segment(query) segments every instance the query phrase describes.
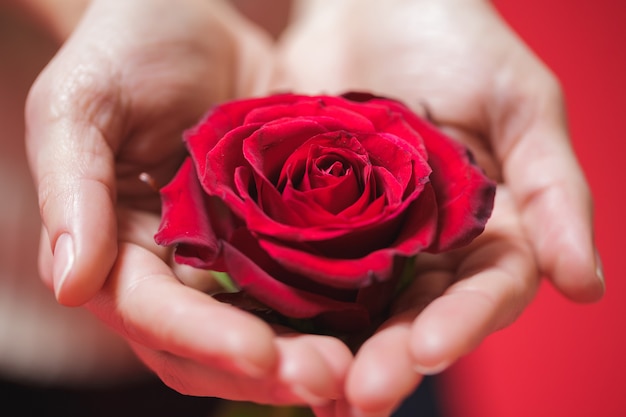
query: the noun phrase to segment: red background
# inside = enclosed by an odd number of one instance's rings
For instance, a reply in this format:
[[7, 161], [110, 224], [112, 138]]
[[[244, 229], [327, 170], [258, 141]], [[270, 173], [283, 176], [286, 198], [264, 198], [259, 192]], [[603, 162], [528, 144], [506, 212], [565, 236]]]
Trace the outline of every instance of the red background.
[[595, 199], [597, 243], [602, 257], [607, 283], [607, 294], [600, 303], [589, 305], [577, 305], [564, 299], [546, 282], [535, 301], [514, 325], [489, 337], [480, 348], [443, 374], [442, 402], [449, 417], [578, 417], [626, 417], [626, 303], [623, 298], [626, 293], [625, 267], [626, 207], [624, 196], [626, 181], [626, 139], [623, 126], [626, 113], [626, 2], [622, 0], [496, 0], [495, 4], [509, 23], [560, 78], [566, 95], [573, 143], [590, 184]]

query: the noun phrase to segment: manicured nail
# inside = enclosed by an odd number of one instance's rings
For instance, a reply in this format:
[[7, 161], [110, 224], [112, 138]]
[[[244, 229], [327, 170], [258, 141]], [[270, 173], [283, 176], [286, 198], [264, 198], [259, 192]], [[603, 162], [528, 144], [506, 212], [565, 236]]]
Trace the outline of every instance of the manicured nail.
[[414, 369], [418, 374], [423, 375], [434, 375], [439, 373], [446, 369], [450, 364], [446, 361], [437, 364], [432, 366], [425, 366], [418, 363], [414, 364]]
[[595, 253], [596, 265], [596, 274], [602, 283], [603, 287], [605, 286], [605, 280], [602, 261], [598, 251], [597, 252], [597, 248]]
[[73, 240], [70, 234], [64, 233], [58, 237], [54, 249], [53, 272], [53, 282], [55, 295], [57, 299], [59, 299], [65, 282], [71, 271], [75, 260]]
[[290, 387], [293, 393], [300, 398], [310, 406], [322, 406], [330, 402], [330, 399], [324, 398], [312, 393], [311, 391], [303, 386], [298, 384], [295, 384]]
[[262, 378], [267, 374], [268, 370], [265, 368], [258, 366], [258, 365], [246, 360], [238, 359], [235, 363], [238, 369], [244, 374], [249, 377], [254, 378]]

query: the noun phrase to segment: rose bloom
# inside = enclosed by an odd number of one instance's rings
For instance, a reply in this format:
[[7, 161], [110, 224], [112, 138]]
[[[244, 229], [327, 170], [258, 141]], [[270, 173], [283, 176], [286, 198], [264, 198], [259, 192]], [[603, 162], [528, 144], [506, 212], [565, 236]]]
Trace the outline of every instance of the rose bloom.
[[199, 124], [185, 133], [184, 139], [190, 155], [170, 183], [161, 189], [162, 221], [155, 240], [161, 245], [175, 245], [175, 261], [193, 267], [226, 272], [241, 292], [230, 300], [253, 300], [252, 305], [291, 319], [311, 319], [316, 325], [345, 332], [363, 330], [383, 314], [397, 290], [408, 261], [421, 252], [436, 253], [464, 246], [482, 232], [493, 208], [495, 186], [475, 164], [468, 150], [442, 133], [398, 101], [351, 92], [341, 97], [286, 94], [229, 102], [213, 108]]

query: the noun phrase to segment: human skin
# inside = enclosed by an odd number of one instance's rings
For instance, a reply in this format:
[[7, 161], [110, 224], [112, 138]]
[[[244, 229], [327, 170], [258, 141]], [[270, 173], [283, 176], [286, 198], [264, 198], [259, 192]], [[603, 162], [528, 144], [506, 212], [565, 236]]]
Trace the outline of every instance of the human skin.
[[[361, 347], [349, 372], [346, 389], [349, 404], [366, 415], [388, 415], [419, 382], [422, 374], [438, 373], [473, 348], [489, 334], [513, 321], [534, 296], [540, 276], [545, 275], [564, 296], [581, 303], [599, 300], [605, 291], [601, 267], [593, 239], [592, 204], [589, 189], [569, 142], [563, 99], [557, 80], [505, 24], [490, 3], [482, 0], [338, 1], [331, 8], [319, 0], [297, 2], [295, 22], [281, 40], [282, 88], [313, 94], [363, 90], [400, 99], [428, 117], [448, 134], [467, 144], [490, 176], [499, 181], [495, 213], [483, 237], [467, 250], [428, 262], [412, 293], [417, 298], [412, 304], [404, 298], [402, 311]], [[433, 290], [418, 288], [433, 275], [446, 284]]]
[[[283, 41], [282, 70], [275, 73], [277, 84], [269, 85], [268, 43], [221, 5], [219, 18], [206, 9], [208, 3], [186, 0], [173, 9], [164, 1], [133, 2], [95, 1], [77, 30], [33, 86], [27, 109], [29, 159], [38, 189], [46, 232], [42, 263], [45, 279], [63, 305], [83, 304], [132, 342], [139, 355], [169, 384], [184, 393], [275, 403], [309, 403], [322, 415], [368, 414], [387, 415], [418, 384], [422, 374], [439, 372], [495, 330], [509, 324], [531, 300], [542, 272], [567, 296], [577, 301], [596, 301], [603, 293], [592, 237], [589, 191], [568, 142], [561, 95], [553, 77], [504, 25], [488, 4], [478, 0], [424, 0], [394, 4], [345, 0], [324, 8], [321, 2], [309, 2], [308, 17], [297, 20]], [[423, 276], [439, 276], [440, 287], [424, 288], [422, 279], [404, 298], [390, 322], [362, 346], [355, 359], [336, 340], [303, 335], [281, 336], [263, 323], [178, 283], [190, 271], [169, 266], [169, 252], [154, 246], [151, 231], [156, 229], [156, 195], [136, 178], [147, 171], [158, 184], [171, 176], [183, 153], [178, 134], [212, 104], [231, 97], [271, 92], [285, 87], [306, 92], [341, 92], [360, 88], [400, 98], [431, 118], [452, 136], [469, 144], [489, 174], [501, 181], [494, 216], [483, 237], [468, 249], [422, 263]], [[243, 349], [254, 341], [258, 350]], [[259, 378], [268, 383], [259, 391]], [[460, 328], [457, 317], [467, 318]], [[205, 36], [208, 27], [217, 35]], [[212, 81], [198, 85], [197, 79]]]
[[0, 54], [3, 58], [0, 67], [0, 123], [2, 130], [0, 146], [0, 226], [0, 335], [0, 377], [5, 383], [11, 381], [38, 384], [54, 382], [55, 386], [75, 386], [88, 387], [149, 376], [125, 342], [111, 331], [100, 321], [84, 309], [68, 309], [58, 304], [53, 295], [41, 282], [37, 269], [37, 251], [40, 232], [40, 222], [35, 190], [27, 164], [24, 146], [23, 104], [30, 86], [37, 74], [53, 54], [58, 46], [42, 28], [24, 19], [13, 9], [4, 9], [0, 3]]
[[171, 266], [170, 250], [157, 247], [152, 238], [158, 224], [159, 194], [139, 179], [143, 172], [159, 185], [172, 176], [184, 153], [180, 132], [192, 124], [213, 104], [230, 98], [258, 93], [271, 73], [268, 37], [238, 16], [224, 1], [184, 0], [174, 8], [169, 0], [119, 1], [93, 1], [78, 26], [34, 84], [27, 103], [27, 150], [38, 193], [44, 228], [40, 265], [43, 279], [64, 305], [83, 305], [129, 341], [140, 358], [169, 386], [183, 393], [275, 404], [314, 404], [343, 396], [343, 379], [352, 356], [343, 344], [334, 338], [282, 333], [252, 315], [213, 300], [210, 296], [180, 283], [197, 272]]

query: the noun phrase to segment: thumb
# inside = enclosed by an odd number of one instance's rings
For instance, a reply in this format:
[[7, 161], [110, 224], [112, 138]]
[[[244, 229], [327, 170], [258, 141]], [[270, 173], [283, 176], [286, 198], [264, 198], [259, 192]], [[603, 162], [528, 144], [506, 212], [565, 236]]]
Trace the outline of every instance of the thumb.
[[[113, 137], [116, 129], [114, 116], [117, 107], [115, 97], [110, 90], [109, 83], [97, 82], [102, 70], [95, 65], [73, 65], [67, 54], [56, 57], [37, 79], [29, 94], [26, 107], [26, 142], [28, 157], [38, 194], [41, 217], [46, 231], [42, 236], [50, 241], [42, 243], [42, 250], [53, 251], [52, 282], [57, 300], [62, 304], [70, 306], [80, 305], [87, 301], [100, 289], [114, 262], [117, 250], [117, 228], [114, 208], [115, 186], [114, 153], [106, 137]], [[47, 271], [42, 276], [49, 276], [51, 271]]]

